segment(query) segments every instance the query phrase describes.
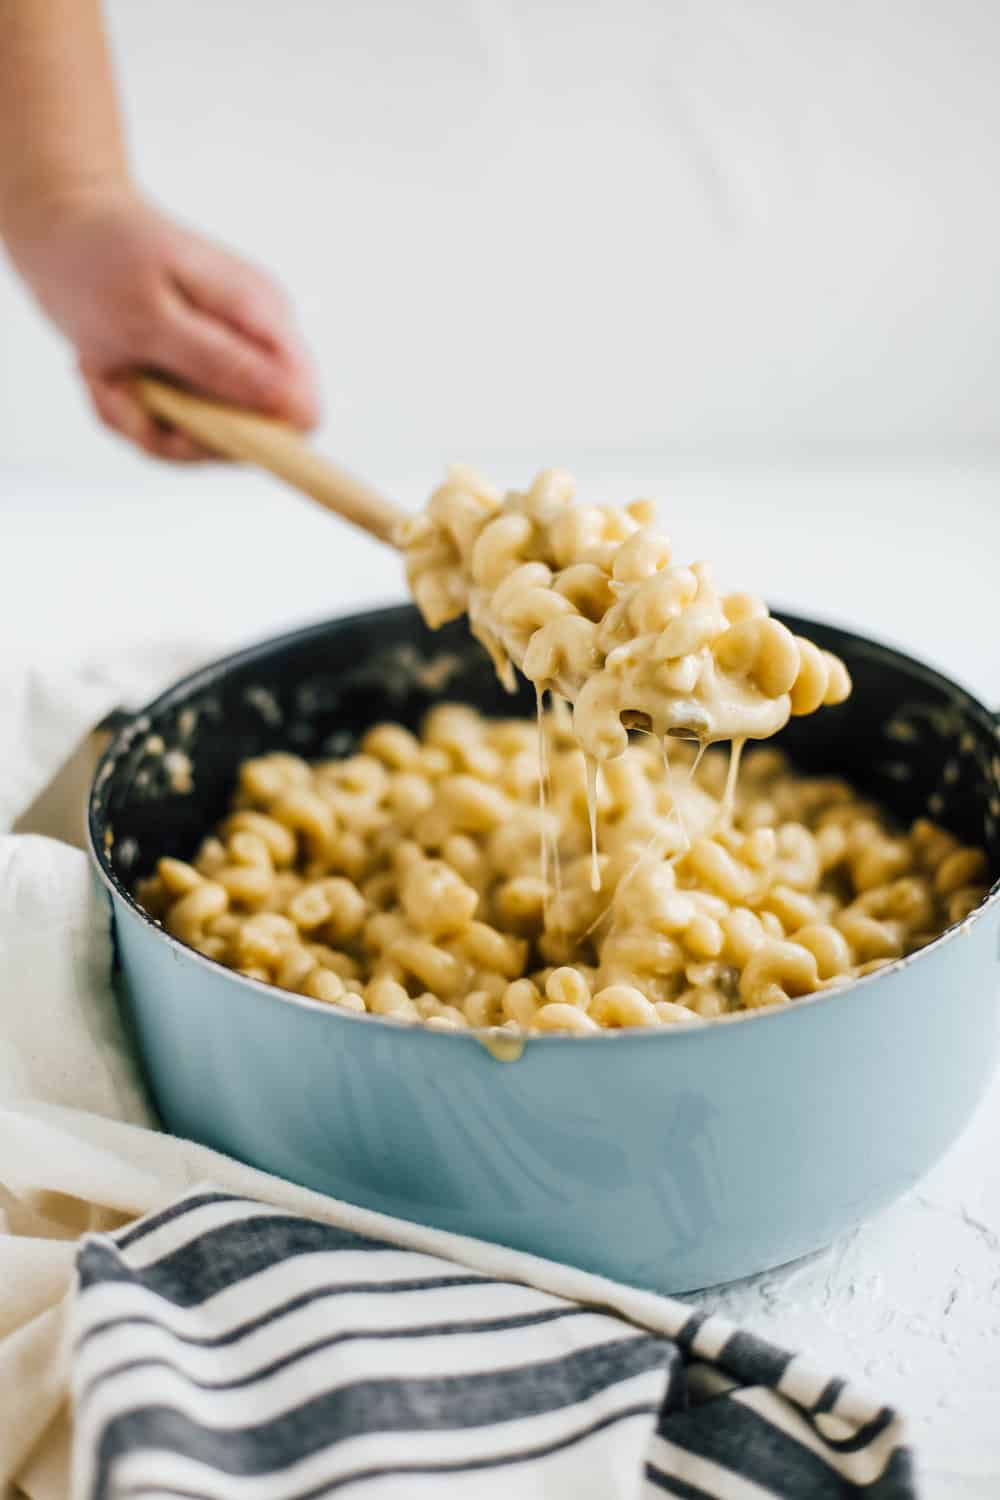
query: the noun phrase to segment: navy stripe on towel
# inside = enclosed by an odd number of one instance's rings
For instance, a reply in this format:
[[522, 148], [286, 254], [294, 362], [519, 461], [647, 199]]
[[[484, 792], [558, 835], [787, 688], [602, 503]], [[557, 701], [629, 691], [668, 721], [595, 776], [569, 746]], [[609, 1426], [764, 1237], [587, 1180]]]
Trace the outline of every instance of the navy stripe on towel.
[[[304, 1255], [345, 1251], [396, 1251], [397, 1247], [336, 1227], [292, 1216], [263, 1215], [244, 1217], [209, 1231], [143, 1268], [144, 1283], [153, 1293], [178, 1306], [191, 1307], [281, 1261]], [[130, 1279], [130, 1272], [106, 1243], [92, 1239], [81, 1252], [83, 1256], [104, 1257], [103, 1279]]]
[[[194, 1334], [172, 1329], [172, 1337], [181, 1343], [200, 1347], [223, 1347], [249, 1335], [262, 1327], [310, 1304], [333, 1297], [373, 1293], [382, 1295], [463, 1287], [497, 1285], [496, 1280], [473, 1273], [463, 1274], [401, 1278], [388, 1281], [368, 1280], [320, 1285], [289, 1299], [222, 1332], [210, 1334]], [[127, 1314], [92, 1322], [80, 1331], [75, 1348], [81, 1348], [92, 1338], [116, 1328], [124, 1329], [130, 1326], [161, 1326], [162, 1316]], [[91, 1244], [86, 1252], [99, 1248]]]

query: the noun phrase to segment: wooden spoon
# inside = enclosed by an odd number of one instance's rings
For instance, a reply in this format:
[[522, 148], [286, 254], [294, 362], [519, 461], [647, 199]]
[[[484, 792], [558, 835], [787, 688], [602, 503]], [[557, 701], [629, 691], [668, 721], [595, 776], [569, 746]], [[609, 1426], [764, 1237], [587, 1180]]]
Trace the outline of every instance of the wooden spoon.
[[398, 528], [407, 515], [368, 484], [319, 455], [300, 433], [284, 422], [196, 394], [153, 376], [138, 376], [133, 385], [146, 410], [222, 456], [264, 468], [315, 501], [389, 545], [398, 546]]
[[[320, 456], [299, 433], [283, 422], [189, 392], [169, 382], [147, 375], [135, 378], [135, 389], [147, 410], [223, 456], [262, 467], [338, 515], [365, 530], [384, 543], [399, 547], [399, 526], [407, 515], [369, 485]], [[650, 728], [650, 720], [645, 713], [635, 712], [628, 715], [628, 727]], [[696, 731], [677, 729], [671, 732], [689, 735]]]

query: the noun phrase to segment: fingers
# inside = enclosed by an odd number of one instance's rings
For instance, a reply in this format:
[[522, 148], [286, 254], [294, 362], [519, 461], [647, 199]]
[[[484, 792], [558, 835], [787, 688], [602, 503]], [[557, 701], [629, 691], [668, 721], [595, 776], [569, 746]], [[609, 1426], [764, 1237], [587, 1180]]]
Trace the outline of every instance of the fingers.
[[137, 371], [153, 371], [178, 379], [197, 392], [284, 419], [304, 430], [314, 426], [320, 414], [316, 376], [282, 292], [271, 279], [229, 252], [181, 228], [147, 206], [133, 207], [117, 227], [101, 224], [97, 257], [90, 241], [85, 246], [99, 273], [85, 289], [85, 317], [71, 330], [90, 395], [101, 420], [151, 455], [185, 461], [211, 456], [195, 442], [146, 413], [127, 379]]
[[[204, 242], [191, 239], [185, 244], [183, 258], [174, 273], [175, 287], [184, 310], [191, 315], [187, 325], [188, 338], [200, 349], [193, 357], [204, 360], [205, 387], [224, 397], [277, 415], [306, 430], [319, 420], [320, 405], [315, 369], [297, 329], [287, 299], [274, 281], [250, 266]], [[234, 340], [242, 346], [238, 364], [233, 362]], [[187, 376], [193, 383], [203, 384], [196, 375]], [[229, 361], [224, 372], [217, 360]]]
[[196, 462], [213, 456], [194, 441], [161, 423], [147, 413], [133, 392], [127, 379], [108, 377], [82, 366], [81, 373], [98, 416], [104, 424], [152, 456], [177, 462]]
[[193, 304], [265, 346], [273, 348], [299, 342], [287, 298], [276, 282], [244, 261], [227, 256], [225, 266], [220, 266], [220, 258], [224, 253], [211, 243], [190, 237], [184, 242], [174, 268], [174, 278], [183, 295]]
[[154, 366], [185, 381], [195, 389], [223, 400], [282, 418], [305, 430], [314, 425], [318, 417], [318, 402], [311, 370], [307, 364], [293, 361], [283, 350], [273, 350], [191, 303], [178, 291], [170, 295], [163, 320], [150, 353]]

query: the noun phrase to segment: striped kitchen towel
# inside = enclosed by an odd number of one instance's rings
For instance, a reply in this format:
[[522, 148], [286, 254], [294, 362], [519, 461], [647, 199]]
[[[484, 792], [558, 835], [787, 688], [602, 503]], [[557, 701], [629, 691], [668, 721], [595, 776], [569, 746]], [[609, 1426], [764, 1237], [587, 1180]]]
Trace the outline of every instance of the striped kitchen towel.
[[907, 1500], [914, 1495], [910, 1458], [895, 1414], [770, 1345], [679, 1303], [655, 1298], [664, 1315], [654, 1331], [599, 1306], [565, 1300], [531, 1286], [470, 1271], [457, 1263], [219, 1192], [197, 1191], [117, 1234], [89, 1236], [80, 1249], [73, 1366], [75, 1425], [73, 1468], [75, 1500], [205, 1497], [209, 1500], [316, 1500], [328, 1494], [370, 1500], [577, 1500], [675, 1496], [691, 1500], [835, 1500], [858, 1494], [877, 1500]]

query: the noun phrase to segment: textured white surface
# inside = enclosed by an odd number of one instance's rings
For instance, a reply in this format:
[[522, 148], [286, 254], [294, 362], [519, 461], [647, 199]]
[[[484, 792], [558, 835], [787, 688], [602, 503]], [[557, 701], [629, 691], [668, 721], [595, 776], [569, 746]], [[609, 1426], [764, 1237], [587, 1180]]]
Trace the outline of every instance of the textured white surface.
[[[0, 509], [7, 566], [0, 598], [0, 637], [7, 660], [74, 666], [126, 644], [154, 651], [170, 638], [204, 639], [207, 652], [301, 621], [403, 595], [397, 559], [262, 479], [224, 469], [179, 474], [125, 459], [129, 483], [68, 482], [0, 469]], [[996, 643], [995, 600], [1000, 544], [1000, 470], [985, 467], [864, 470], [843, 466], [817, 471], [680, 469], [660, 455], [591, 461], [579, 470], [585, 496], [622, 500], [643, 492], [662, 496], [661, 515], [681, 554], [707, 554], [729, 584], [757, 586], [775, 599], [895, 641], [942, 667], [1000, 706], [1000, 655]], [[734, 1319], [870, 1386], [909, 1415], [931, 1500], [996, 1500], [1000, 1483], [1000, 1077], [965, 1136], [916, 1191], [855, 1233], [809, 1261], [709, 1295], [707, 1300]], [[375, 475], [412, 507], [434, 476], [385, 472]], [[514, 484], [531, 473], [531, 457], [507, 454], [495, 466], [500, 480]], [[491, 468], [487, 453], [470, 454]]]
[[898, 1203], [827, 1250], [793, 1266], [709, 1294], [700, 1300], [775, 1342], [807, 1352], [821, 1366], [845, 1370], [907, 1414], [928, 1496], [938, 1500], [994, 1499], [1000, 1491], [1000, 1171], [995, 1147], [1000, 1124], [1000, 1080], [996, 1080], [968, 1131], [929, 1176]]

